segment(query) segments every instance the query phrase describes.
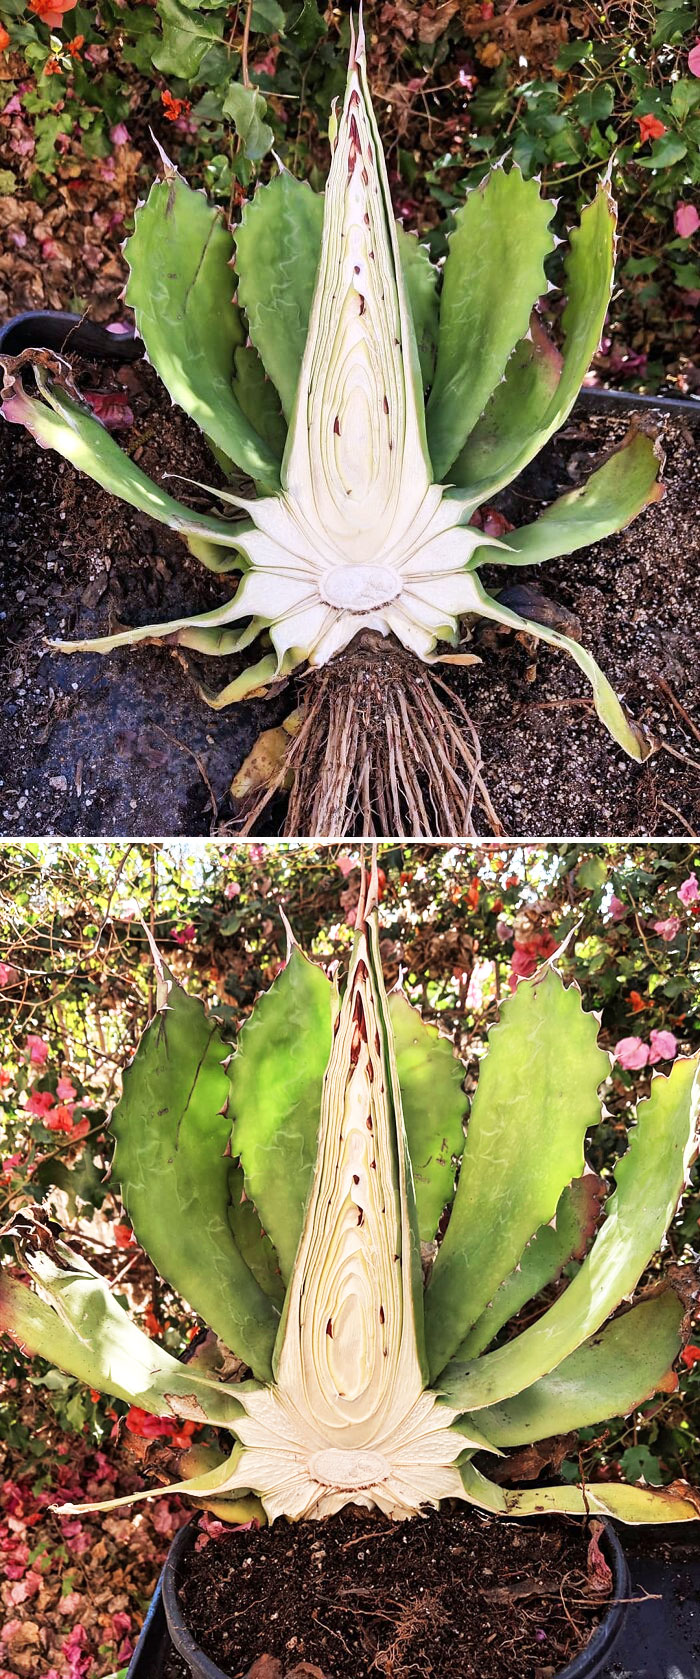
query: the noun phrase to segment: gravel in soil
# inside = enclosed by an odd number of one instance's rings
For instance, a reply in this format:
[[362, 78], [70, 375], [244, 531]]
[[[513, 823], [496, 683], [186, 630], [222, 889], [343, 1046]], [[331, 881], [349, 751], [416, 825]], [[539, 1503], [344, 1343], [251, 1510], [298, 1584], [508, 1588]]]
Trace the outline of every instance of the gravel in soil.
[[[0, 708], [0, 821], [5, 834], [132, 835], [204, 835], [234, 820], [229, 785], [260, 731], [280, 723], [296, 702], [292, 683], [274, 697], [216, 712], [201, 699], [197, 685], [220, 688], [250, 661], [251, 653], [215, 660], [160, 647], [124, 648], [111, 655], [66, 655], [47, 646], [47, 638], [98, 635], [120, 623], [141, 624], [201, 612], [225, 599], [232, 583], [205, 571], [175, 535], [110, 496], [51, 452], [43, 452], [18, 425], [0, 426], [0, 466], [4, 505], [1, 555], [5, 640]], [[483, 663], [446, 677], [463, 697], [481, 738], [487, 787], [506, 833], [520, 837], [684, 834], [697, 831], [700, 802], [700, 727], [700, 626], [694, 607], [699, 552], [700, 416], [658, 417], [667, 457], [666, 496], [617, 537], [541, 568], [484, 568], [489, 587], [531, 584], [580, 620], [582, 637], [631, 709], [665, 745], [645, 766], [634, 765], [615, 747], [593, 713], [587, 683], [567, 656], [478, 621], [467, 644]], [[131, 456], [159, 482], [170, 472], [220, 484], [218, 472], [196, 429], [170, 401], [146, 364], [113, 368], [81, 365], [77, 378], [94, 388], [126, 390], [135, 422], [120, 438]], [[555, 496], [581, 483], [625, 434], [630, 416], [592, 411], [588, 403], [497, 503], [514, 523], [528, 521]], [[266, 810], [259, 832], [276, 832], [280, 806]], [[183, 498], [204, 507], [202, 494], [183, 485]]]
[[[305, 1675], [323, 1679], [357, 1679], [358, 1674], [382, 1673], [398, 1679], [513, 1679], [542, 1679], [560, 1672], [590, 1637], [604, 1609], [590, 1581], [587, 1566], [588, 1535], [582, 1524], [562, 1519], [509, 1525], [472, 1511], [444, 1509], [400, 1525], [347, 1511], [325, 1523], [276, 1524], [272, 1529], [232, 1532], [190, 1554], [179, 1596], [185, 1622], [205, 1653], [232, 1679], [242, 1679], [251, 1669], [255, 1679], [285, 1679]], [[186, 1671], [173, 1651], [164, 1679], [178, 1679]]]

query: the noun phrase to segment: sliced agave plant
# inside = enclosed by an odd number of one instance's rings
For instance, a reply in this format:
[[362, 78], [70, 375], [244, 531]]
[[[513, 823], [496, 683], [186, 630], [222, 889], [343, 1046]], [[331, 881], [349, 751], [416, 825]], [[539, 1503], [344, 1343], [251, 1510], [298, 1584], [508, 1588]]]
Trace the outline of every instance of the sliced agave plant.
[[[585, 1132], [600, 1119], [599, 1088], [609, 1072], [609, 1056], [597, 1046], [598, 1023], [550, 961], [504, 1002], [484, 1060], [465, 1135], [463, 1071], [448, 1042], [411, 1007], [400, 988], [386, 996], [379, 951], [375, 877], [361, 905], [345, 992], [291, 942], [286, 966], [243, 1026], [235, 1054], [201, 1004], [179, 987], [157, 954], [158, 1009], [127, 1072], [113, 1121], [116, 1173], [134, 1230], [160, 1272], [242, 1362], [239, 1380], [217, 1379], [211, 1362], [181, 1364], [136, 1328], [100, 1276], [37, 1217], [17, 1220], [20, 1265], [30, 1284], [6, 1268], [0, 1277], [0, 1325], [30, 1354], [38, 1354], [82, 1381], [158, 1415], [194, 1419], [230, 1433], [230, 1450], [195, 1447], [182, 1461], [183, 1480], [133, 1495], [145, 1499], [176, 1489], [229, 1521], [325, 1518], [352, 1502], [400, 1520], [454, 1498], [504, 1516], [606, 1513], [627, 1522], [685, 1522], [700, 1516], [700, 1493], [682, 1482], [660, 1488], [612, 1483], [506, 1486], [486, 1475], [489, 1457], [635, 1410], [654, 1393], [677, 1386], [673, 1367], [687, 1333], [679, 1273], [634, 1294], [673, 1217], [698, 1146], [699, 1058], [677, 1059], [668, 1078], [655, 1075], [616, 1171], [614, 1192], [585, 1166]], [[526, 1304], [528, 1327], [511, 1322]], [[134, 1498], [84, 1506], [105, 1510]]]
[[[427, 669], [459, 642], [464, 617], [485, 617], [570, 653], [590, 683], [596, 712], [617, 743], [636, 761], [653, 746], [633, 722], [589, 652], [578, 641], [510, 609], [479, 580], [481, 564], [529, 565], [572, 552], [623, 527], [659, 493], [660, 456], [652, 440], [636, 429], [584, 486], [561, 497], [535, 521], [498, 542], [470, 523], [476, 511], [530, 462], [569, 414], [601, 335], [613, 281], [616, 214], [606, 179], [569, 237], [562, 353], [550, 341], [535, 308], [548, 287], [545, 265], [557, 242], [551, 227], [556, 205], [515, 167], [496, 166], [458, 209], [442, 274], [394, 220], [385, 163], [367, 82], [363, 31], [352, 45], [343, 109], [330, 125], [332, 160], [324, 197], [285, 171], [258, 189], [231, 233], [203, 195], [188, 188], [167, 158], [125, 248], [130, 271], [126, 295], [148, 354], [171, 396], [199, 425], [223, 468], [254, 480], [256, 496], [213, 488], [221, 513], [197, 514], [144, 476], [71, 390], [65, 365], [29, 352], [6, 366], [4, 414], [124, 500], [181, 533], [201, 562], [218, 573], [242, 572], [237, 589], [211, 612], [61, 645], [65, 651], [101, 651], [156, 639], [217, 656], [263, 641], [261, 656], [208, 701], [217, 708], [264, 691], [297, 670], [317, 671], [303, 686], [302, 719], [276, 780], [294, 775], [287, 832], [336, 835], [358, 826], [370, 832], [471, 833], [475, 791], [492, 828], [498, 826], [480, 775], [479, 747], [467, 718], [445, 708]], [[24, 389], [17, 364], [33, 366], [37, 396]]]

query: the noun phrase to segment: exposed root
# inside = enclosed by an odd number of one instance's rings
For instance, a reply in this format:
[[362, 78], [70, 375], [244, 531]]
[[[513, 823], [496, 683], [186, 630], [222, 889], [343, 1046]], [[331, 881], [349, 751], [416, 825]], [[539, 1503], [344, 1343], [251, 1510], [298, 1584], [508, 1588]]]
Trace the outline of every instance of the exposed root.
[[[479, 738], [461, 700], [417, 658], [393, 642], [364, 631], [345, 653], [320, 670], [310, 671], [303, 681], [303, 722], [277, 775], [246, 820], [242, 832], [251, 834], [272, 795], [293, 777], [285, 826], [285, 835], [336, 838], [353, 835], [439, 838], [478, 837], [474, 822], [475, 805], [481, 809], [488, 833], [503, 833], [483, 780]], [[449, 699], [449, 710], [440, 698], [440, 689]]]

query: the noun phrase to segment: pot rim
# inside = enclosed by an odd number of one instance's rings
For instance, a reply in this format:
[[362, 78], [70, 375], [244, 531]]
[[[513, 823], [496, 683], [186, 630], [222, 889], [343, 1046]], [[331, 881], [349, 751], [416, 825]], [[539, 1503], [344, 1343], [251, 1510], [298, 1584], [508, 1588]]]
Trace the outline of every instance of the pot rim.
[[[601, 1543], [613, 1573], [613, 1598], [607, 1611], [584, 1647], [564, 1669], [558, 1670], [556, 1679], [583, 1679], [600, 1674], [603, 1660], [608, 1657], [620, 1633], [628, 1611], [631, 1588], [629, 1569], [621, 1542], [611, 1522], [604, 1518]], [[181, 1564], [194, 1543], [199, 1512], [195, 1512], [189, 1522], [180, 1529], [170, 1547], [161, 1579], [163, 1607], [171, 1640], [177, 1651], [189, 1665], [196, 1664], [192, 1669], [197, 1679], [228, 1679], [227, 1675], [204, 1653], [187, 1627], [178, 1601], [177, 1582]]]

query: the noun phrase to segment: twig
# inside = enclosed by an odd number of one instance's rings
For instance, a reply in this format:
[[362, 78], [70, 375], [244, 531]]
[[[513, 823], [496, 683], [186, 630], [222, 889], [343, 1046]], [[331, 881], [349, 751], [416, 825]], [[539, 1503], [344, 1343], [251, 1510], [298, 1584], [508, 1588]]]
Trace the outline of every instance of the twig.
[[694, 737], [700, 742], [700, 730], [693, 721], [685, 708], [677, 698], [665, 678], [657, 674], [653, 678], [656, 685], [666, 696], [679, 714]]
[[251, 86], [248, 63], [249, 45], [253, 0], [247, 0], [246, 11], [241, 50], [241, 61], [243, 85], [247, 90]]

